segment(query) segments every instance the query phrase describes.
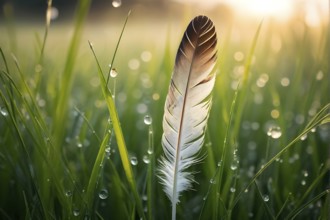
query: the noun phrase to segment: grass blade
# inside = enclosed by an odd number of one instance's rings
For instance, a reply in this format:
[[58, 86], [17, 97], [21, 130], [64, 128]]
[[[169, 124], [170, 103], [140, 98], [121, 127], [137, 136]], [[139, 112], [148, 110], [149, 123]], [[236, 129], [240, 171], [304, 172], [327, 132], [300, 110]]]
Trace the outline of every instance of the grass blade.
[[256, 181], [254, 181], [255, 187], [256, 185], [257, 192], [263, 205], [265, 209], [267, 214], [268, 214], [269, 218], [273, 219], [274, 220], [275, 218], [272, 212], [267, 204], [264, 200], [263, 195], [261, 191], [259, 186], [258, 185]]
[[330, 194], [330, 189], [328, 189], [319, 194], [303, 205], [301, 206], [297, 209], [293, 211], [293, 213], [286, 218], [285, 218], [286, 220], [291, 219], [295, 219], [304, 209], [308, 208], [309, 205], [317, 201], [323, 197], [323, 196], [328, 195]]
[[[60, 122], [64, 122], [66, 118], [67, 114], [68, 104], [69, 95], [71, 91], [71, 87], [73, 76], [73, 70], [77, 55], [80, 41], [82, 34], [84, 21], [88, 13], [91, 0], [80, 0], [79, 2], [76, 20], [75, 27], [72, 39], [70, 44], [66, 61], [63, 73], [60, 84], [61, 85], [57, 102], [57, 107], [55, 111], [54, 120]], [[54, 145], [59, 148], [63, 140], [65, 130], [64, 127], [65, 123], [54, 123], [53, 133], [55, 138], [56, 143]]]
[[137, 206], [137, 210], [141, 218], [145, 219], [141, 200], [137, 190], [136, 183], [134, 178], [132, 169], [129, 158], [127, 149], [122, 131], [118, 115], [112, 95], [108, 88], [101, 68], [93, 48], [92, 44], [89, 42], [90, 47], [93, 53], [95, 59], [97, 63], [98, 73], [101, 82], [102, 92], [106, 101], [112, 123], [116, 138], [121, 159], [122, 163], [126, 176], [131, 188]]
[[254, 176], [250, 182], [242, 191], [240, 191], [233, 203], [232, 207], [230, 207], [231, 211], [234, 208], [244, 191], [248, 189], [259, 176], [278, 158], [285, 152], [293, 146], [296, 142], [300, 141], [302, 136], [306, 135], [308, 133], [314, 128], [320, 125], [330, 117], [329, 113], [324, 116], [324, 114], [329, 110], [330, 106], [330, 102], [320, 110], [313, 118], [308, 124], [306, 128], [294, 139], [279, 152], [266, 163], [264, 165]]
[[101, 168], [101, 165], [103, 162], [104, 157], [105, 153], [105, 149], [109, 141], [111, 133], [107, 133], [102, 142], [99, 149], [96, 160], [95, 161], [89, 181], [87, 189], [87, 200], [86, 198], [87, 206], [88, 210], [92, 210], [94, 195], [95, 190], [97, 183], [97, 182]]
[[107, 78], [106, 84], [108, 85], [110, 76], [110, 73], [113, 67], [114, 62], [117, 52], [117, 51], [119, 47], [120, 42], [124, 31], [129, 17], [131, 13], [131, 11], [128, 12], [128, 13], [122, 29], [121, 33], [117, 42], [116, 46], [112, 59], [110, 66], [109, 72]]
[[147, 195], [148, 201], [147, 199], [148, 214], [148, 218], [150, 219], [154, 219], [154, 195], [155, 191], [154, 188], [154, 184], [155, 170], [154, 172], [155, 164], [155, 157], [153, 152], [154, 152], [153, 130], [152, 125], [149, 125], [148, 138], [148, 156], [149, 161], [147, 171]]
[[[223, 144], [223, 148], [221, 157], [220, 162], [221, 160], [221, 165], [219, 168], [219, 174], [216, 183], [217, 195], [221, 196], [222, 194], [221, 190], [222, 186], [223, 177], [225, 164], [226, 164], [227, 150], [229, 136], [232, 124], [233, 117], [236, 106], [236, 102], [238, 95], [238, 89], [239, 85], [238, 85], [232, 102], [229, 115], [229, 119], [226, 131], [226, 133]], [[219, 199], [217, 197], [215, 203], [218, 205], [216, 205], [214, 217], [216, 218], [218, 217]]]
[[250, 50], [246, 60], [244, 68], [244, 72], [242, 82], [242, 92], [241, 92], [239, 97], [238, 98], [238, 104], [237, 111], [235, 115], [235, 119], [238, 123], [234, 124], [233, 132], [234, 136], [238, 136], [240, 124], [244, 108], [246, 101], [246, 97], [248, 93], [248, 80], [250, 75], [250, 71], [252, 63], [253, 57], [257, 43], [260, 33], [263, 22], [260, 22], [260, 23], [254, 36]]
[[308, 188], [300, 199], [297, 201], [296, 206], [297, 208], [293, 210], [288, 214], [287, 218], [289, 219], [294, 218], [293, 216], [297, 215], [295, 214], [299, 208], [300, 207], [301, 207], [303, 202], [312, 191], [313, 190], [319, 185], [317, 185], [321, 180], [322, 182], [322, 177], [329, 172], [330, 168], [330, 164], [329, 163], [317, 177], [313, 182]]

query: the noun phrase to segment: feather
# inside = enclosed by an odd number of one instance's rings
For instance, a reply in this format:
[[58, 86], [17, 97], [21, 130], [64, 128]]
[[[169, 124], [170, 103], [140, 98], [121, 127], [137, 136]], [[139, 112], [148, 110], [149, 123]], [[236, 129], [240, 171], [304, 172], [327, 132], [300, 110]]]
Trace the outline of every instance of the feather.
[[191, 172], [186, 169], [200, 161], [198, 154], [204, 142], [204, 137], [207, 121], [212, 100], [211, 93], [213, 89], [215, 80], [215, 75], [212, 71], [217, 58], [217, 50], [216, 52], [217, 38], [215, 28], [212, 21], [207, 16], [197, 16], [189, 24], [184, 34], [176, 56], [175, 64], [165, 104], [163, 122], [163, 128], [162, 145], [164, 153], [160, 160], [159, 176], [165, 192], [172, 203], [172, 219], [175, 219], [176, 205], [179, 201], [180, 192], [190, 189], [194, 180]]

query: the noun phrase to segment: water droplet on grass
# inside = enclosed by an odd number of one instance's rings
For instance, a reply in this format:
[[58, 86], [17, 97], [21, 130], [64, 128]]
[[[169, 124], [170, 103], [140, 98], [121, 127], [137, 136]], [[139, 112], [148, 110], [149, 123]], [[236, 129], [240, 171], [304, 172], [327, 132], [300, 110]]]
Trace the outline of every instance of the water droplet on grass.
[[65, 194], [67, 197], [71, 197], [73, 193], [71, 193], [73, 192], [69, 190], [65, 192]]
[[152, 123], [152, 117], [148, 115], [147, 114], [144, 118], [144, 123], [147, 125], [151, 125]]
[[112, 78], [113, 78], [117, 77], [118, 73], [114, 67], [112, 70], [111, 68], [110, 75]]
[[51, 20], [54, 20], [58, 18], [59, 14], [59, 10], [55, 7], [51, 7], [49, 13], [48, 11], [46, 12], [50, 14], [50, 16], [49, 16]]
[[84, 145], [80, 142], [78, 142], [77, 145], [78, 148], [82, 148], [83, 146]]
[[149, 155], [153, 154], [153, 149], [148, 149], [147, 152]]
[[268, 195], [264, 195], [263, 198], [264, 201], [267, 202], [269, 201], [269, 196]]
[[211, 183], [209, 184], [215, 184], [216, 183], [216, 179], [215, 181], [212, 177], [209, 182]]
[[236, 188], [232, 187], [230, 188], [230, 192], [234, 193], [235, 191], [236, 193]]
[[302, 141], [307, 139], [307, 134], [303, 134], [305, 135], [301, 136], [300, 140], [302, 140]]
[[6, 108], [0, 107], [0, 112], [3, 116], [7, 117], [5, 116], [8, 116], [8, 112]]
[[267, 135], [273, 138], [274, 139], [279, 139], [277, 138], [281, 137], [282, 133], [280, 127], [277, 126], [269, 128], [268, 133], [267, 131]]
[[217, 164], [218, 168], [219, 167], [222, 165], [222, 161], [219, 161]]
[[238, 166], [238, 162], [234, 161], [233, 161], [230, 167], [232, 171], [233, 169], [233, 171], [236, 170], [237, 170]]
[[149, 156], [148, 155], [144, 155], [143, 158], [143, 162], [147, 164], [151, 163], [150, 162]]
[[78, 216], [80, 215], [80, 210], [78, 209], [74, 209], [73, 211], [73, 215], [77, 217]]
[[306, 180], [302, 180], [301, 183], [301, 185], [304, 185], [302, 186], [306, 185]]
[[303, 172], [303, 176], [306, 177], [308, 177], [309, 173], [308, 175], [308, 171], [304, 170]]
[[136, 166], [138, 163], [137, 157], [133, 156], [130, 158], [131, 165], [132, 164], [134, 166]]
[[122, 5], [122, 1], [120, 0], [113, 0], [112, 2], [112, 6], [115, 8], [117, 8], [121, 6]]
[[108, 195], [108, 190], [106, 189], [102, 189], [99, 193], [99, 198], [102, 199], [107, 199], [109, 194]]

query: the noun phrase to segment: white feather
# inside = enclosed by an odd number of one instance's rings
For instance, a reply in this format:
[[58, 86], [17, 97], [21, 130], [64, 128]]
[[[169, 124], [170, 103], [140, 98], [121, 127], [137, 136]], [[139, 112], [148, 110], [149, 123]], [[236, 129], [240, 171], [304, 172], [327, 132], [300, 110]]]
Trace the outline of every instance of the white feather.
[[198, 16], [190, 22], [184, 35], [177, 53], [175, 65], [170, 84], [164, 110], [162, 143], [164, 154], [160, 161], [160, 178], [161, 182], [164, 186], [164, 190], [172, 202], [173, 209], [172, 210], [172, 218], [175, 218], [175, 207], [179, 200], [180, 192], [187, 190], [192, 187], [193, 177], [192, 173], [186, 170], [200, 160], [198, 154], [204, 142], [204, 135], [212, 99], [211, 94], [214, 86], [215, 76], [212, 71], [216, 61], [216, 47], [217, 39], [215, 29], [211, 20], [205, 16]]

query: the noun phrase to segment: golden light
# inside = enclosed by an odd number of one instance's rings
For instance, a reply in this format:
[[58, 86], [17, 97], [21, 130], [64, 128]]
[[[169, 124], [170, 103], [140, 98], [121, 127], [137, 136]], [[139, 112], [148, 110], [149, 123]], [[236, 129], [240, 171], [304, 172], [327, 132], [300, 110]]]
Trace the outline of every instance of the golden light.
[[311, 26], [316, 26], [320, 24], [322, 20], [329, 18], [329, 1], [325, 0], [209, 0], [205, 1], [195, 0], [172, 0], [180, 3], [187, 4], [201, 8], [214, 9], [216, 6], [223, 5], [229, 6], [238, 16], [248, 18], [255, 18], [259, 19], [268, 18], [273, 18], [281, 21], [285, 21], [293, 17], [297, 13], [304, 14], [305, 18], [307, 24]]
[[241, 13], [246, 16], [247, 15], [261, 17], [276, 17], [280, 19], [286, 19], [292, 15], [293, 10], [293, 6], [292, 1], [284, 0], [248, 0], [250, 1], [242, 0], [236, 0], [232, 1], [227, 1], [231, 6]]

